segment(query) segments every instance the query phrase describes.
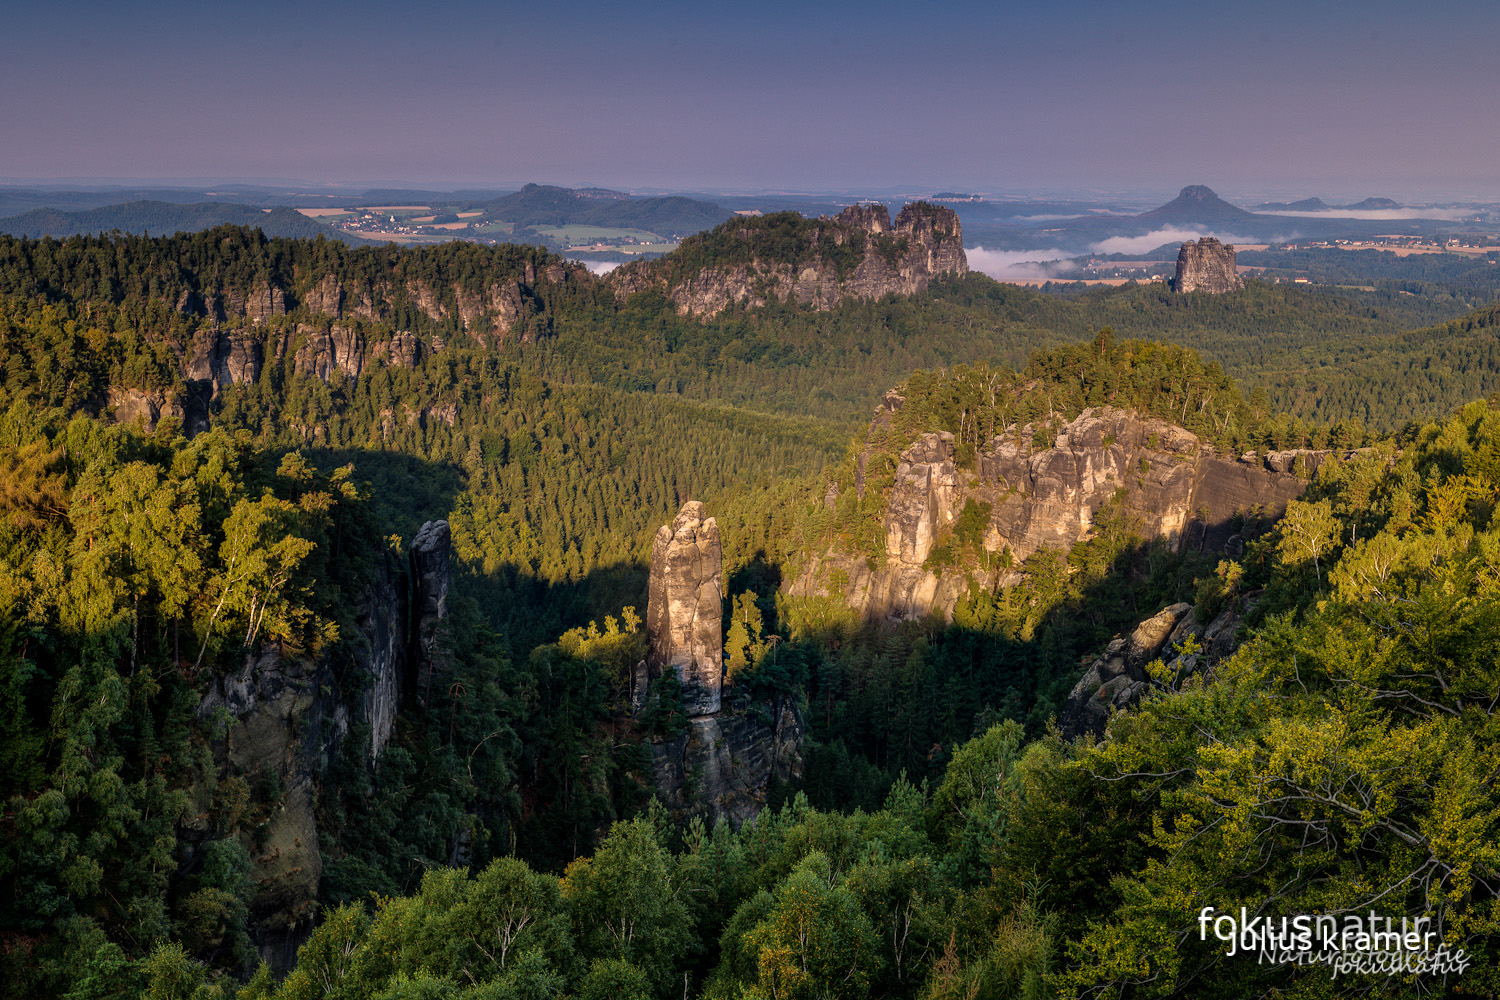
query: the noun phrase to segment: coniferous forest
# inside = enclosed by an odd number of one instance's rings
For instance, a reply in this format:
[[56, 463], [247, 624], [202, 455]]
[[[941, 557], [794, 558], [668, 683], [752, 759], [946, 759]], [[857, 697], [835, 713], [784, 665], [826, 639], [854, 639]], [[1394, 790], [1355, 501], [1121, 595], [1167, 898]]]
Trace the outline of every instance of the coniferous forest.
[[[173, 237], [0, 238], [0, 997], [101, 998], [734, 998], [1287, 997], [1496, 995], [1500, 908], [1500, 307], [1459, 286], [1366, 291], [1256, 283], [1220, 297], [1146, 286], [1054, 295], [971, 276], [822, 312], [784, 302], [684, 317], [657, 291], [629, 296], [534, 246], [359, 247], [222, 227]], [[1049, 447], [1061, 422], [1107, 405], [1185, 429], [1218, 455], [1316, 450], [1301, 496], [1224, 557], [1144, 536], [1120, 505], [1104, 505], [1078, 545], [1039, 551], [991, 585], [979, 508], [966, 507], [928, 560], [933, 573], [970, 575], [950, 617], [867, 618], [836, 594], [797, 595], [789, 584], [826, 551], [885, 560], [881, 520], [902, 451], [923, 434], [951, 434], [960, 471], [1010, 427]], [[798, 774], [769, 788], [760, 815], [739, 826], [668, 808], [655, 793], [652, 749], [688, 729], [670, 673], [633, 707], [631, 668], [646, 655], [647, 566], [655, 532], [692, 498], [716, 517], [723, 540], [725, 699], [748, 717], [784, 702], [805, 724]], [[1267, 918], [1353, 913], [1426, 920], [1466, 969], [1425, 975], [1260, 962], [1200, 933], [1203, 908]], [[1113, 639], [1179, 602], [1204, 623], [1235, 611], [1234, 651], [1209, 672], [1149, 664], [1149, 689], [1098, 738], [1059, 727], [1068, 693]], [[369, 721], [382, 614], [410, 617], [418, 530], [441, 518], [452, 532], [452, 580], [426, 681], [403, 693], [381, 741]], [[775, 255], [787, 218], [766, 216], [757, 253]], [[893, 388], [905, 401], [888, 424], [872, 429], [871, 412]], [[688, 244], [684, 267], [714, 266], [712, 239]], [[242, 723], [248, 702], [286, 706], [260, 727]]]

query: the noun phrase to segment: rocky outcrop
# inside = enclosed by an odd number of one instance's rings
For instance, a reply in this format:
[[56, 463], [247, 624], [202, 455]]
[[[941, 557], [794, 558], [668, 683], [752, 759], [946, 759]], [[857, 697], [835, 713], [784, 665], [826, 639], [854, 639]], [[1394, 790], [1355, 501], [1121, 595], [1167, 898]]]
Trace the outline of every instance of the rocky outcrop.
[[159, 420], [164, 417], [182, 419], [186, 418], [186, 411], [176, 399], [159, 392], [149, 392], [137, 389], [120, 389], [111, 386], [107, 391], [107, 407], [116, 424], [139, 424], [148, 433], [153, 433]]
[[139, 423], [146, 433], [154, 433], [161, 419], [174, 419], [180, 422], [182, 432], [188, 439], [208, 429], [210, 425], [209, 405], [211, 388], [208, 383], [189, 381], [174, 393], [152, 392], [136, 389], [119, 389], [112, 387], [107, 390], [107, 412], [117, 424]]
[[183, 362], [187, 379], [210, 383], [213, 396], [230, 385], [253, 383], [259, 379], [264, 363], [264, 350], [260, 333], [239, 329], [225, 331], [210, 329], [201, 331], [192, 343], [188, 358]]
[[[972, 581], [991, 588], [1020, 582], [1023, 561], [1041, 549], [1067, 550], [1093, 533], [1096, 516], [1107, 503], [1144, 539], [1162, 539], [1178, 551], [1194, 549], [1238, 557], [1248, 535], [1281, 516], [1288, 501], [1300, 496], [1307, 482], [1291, 471], [1311, 472], [1328, 452], [1277, 453], [1275, 466], [1252, 453], [1236, 458], [1221, 456], [1187, 430], [1159, 419], [1116, 408], [1089, 409], [1067, 423], [1010, 427], [977, 452], [974, 472], [955, 467], [953, 435], [929, 432], [899, 454], [883, 515], [884, 560], [870, 560], [833, 549], [816, 557], [787, 585], [794, 594], [826, 594], [837, 588], [851, 605], [872, 617], [916, 617], [937, 611], [948, 615]], [[930, 561], [936, 547], [950, 538], [954, 522], [969, 502], [991, 505], [980, 548], [968, 569], [941, 568]], [[878, 410], [871, 437], [875, 439], [904, 401], [892, 392]], [[857, 488], [863, 491], [871, 450], [860, 457]]]
[[303, 299], [303, 305], [311, 312], [325, 315], [332, 318], [341, 318], [344, 295], [342, 284], [334, 274], [327, 274], [314, 285]]
[[784, 696], [740, 711], [693, 718], [685, 734], [652, 745], [656, 794], [679, 820], [700, 814], [710, 823], [724, 817], [736, 827], [755, 816], [763, 806], [771, 787], [801, 777], [800, 749], [806, 730], [793, 699]]
[[1178, 292], [1204, 291], [1215, 294], [1222, 294], [1243, 288], [1243, 281], [1238, 273], [1234, 246], [1222, 243], [1214, 237], [1203, 237], [1199, 241], [1186, 241], [1179, 250], [1173, 287]]
[[376, 345], [373, 351], [374, 355], [381, 358], [388, 364], [394, 367], [409, 368], [415, 367], [426, 352], [426, 347], [417, 335], [404, 331], [399, 331], [387, 341]]
[[387, 550], [381, 554], [380, 566], [357, 613], [356, 627], [368, 642], [368, 659], [363, 672], [370, 678], [359, 697], [364, 721], [370, 726], [370, 740], [367, 750], [371, 762], [377, 758], [393, 733], [409, 659], [410, 632], [409, 615], [410, 598], [406, 584], [391, 552]]
[[[1170, 606], [1139, 625], [1129, 637], [1113, 639], [1075, 685], [1064, 706], [1058, 724], [1063, 735], [1069, 739], [1083, 735], [1102, 736], [1112, 712], [1130, 710], [1153, 685], [1178, 686], [1195, 674], [1206, 674], [1238, 649], [1241, 622], [1258, 600], [1258, 593], [1234, 599], [1207, 623], [1199, 621], [1191, 604], [1181, 603]], [[1147, 665], [1160, 658], [1166, 669], [1156, 680], [1148, 674]]]
[[742, 697], [732, 707], [723, 704], [722, 551], [717, 525], [698, 501], [688, 501], [670, 525], [664, 525], [655, 536], [650, 572], [647, 623], [648, 654], [632, 677], [634, 706], [640, 709], [649, 680], [671, 669], [680, 680], [683, 712], [688, 716], [686, 732], [672, 738], [651, 743], [655, 791], [678, 821], [698, 814], [711, 822], [724, 818], [737, 825], [758, 813], [773, 785], [800, 777], [804, 723], [794, 700], [785, 696], [755, 703]]
[[415, 664], [437, 660], [446, 612], [450, 554], [447, 522], [429, 522], [412, 542], [406, 567], [389, 552], [378, 558], [372, 580], [356, 607], [357, 639], [341, 645], [336, 656], [309, 658], [282, 655], [277, 644], [267, 644], [245, 657], [238, 670], [213, 679], [198, 708], [205, 720], [225, 714], [229, 725], [218, 755], [226, 774], [246, 783], [256, 796], [270, 795], [272, 800], [261, 803], [267, 819], [256, 829], [239, 831], [254, 861], [255, 896], [249, 901], [253, 938], [272, 967], [283, 973], [315, 921], [322, 869], [317, 816], [318, 788], [355, 723], [368, 727], [369, 743], [361, 748], [372, 761], [388, 743]]
[[286, 311], [284, 291], [268, 282], [262, 282], [251, 289], [245, 301], [244, 313], [253, 323], [260, 324], [273, 317], [284, 315]]
[[1125, 709], [1134, 704], [1152, 684], [1145, 667], [1160, 653], [1180, 621], [1191, 613], [1191, 604], [1181, 603], [1169, 607], [1139, 625], [1130, 636], [1114, 639], [1088, 669], [1072, 690], [1061, 714], [1060, 727], [1065, 736], [1071, 738], [1085, 733], [1102, 734], [1111, 710]]
[[301, 732], [318, 732], [331, 705], [319, 696], [323, 664], [279, 655], [275, 646], [268, 645], [257, 655], [248, 656], [240, 670], [217, 681], [199, 708], [202, 715], [223, 707], [234, 721], [225, 738], [226, 769], [258, 790], [273, 789], [265, 827], [252, 838], [245, 833], [254, 863], [255, 894], [249, 902], [256, 938], [279, 953], [288, 949], [276, 945], [311, 929], [316, 916], [322, 864], [315, 813], [317, 764], [316, 741], [302, 741]]
[[446, 519], [425, 523], [412, 541], [410, 551], [412, 591], [411, 657], [416, 693], [424, 705], [436, 681], [448, 668], [445, 634], [451, 567], [451, 533]]
[[293, 364], [296, 374], [314, 376], [326, 382], [337, 373], [350, 378], [358, 378], [365, 367], [367, 344], [363, 333], [357, 328], [335, 323], [325, 327], [299, 323], [295, 330], [302, 344], [296, 351]]
[[447, 311], [444, 303], [435, 291], [425, 282], [414, 281], [408, 283], [406, 290], [413, 305], [430, 319], [436, 322], [440, 322], [446, 317]]
[[649, 650], [647, 664], [653, 675], [672, 668], [681, 680], [683, 706], [689, 716], [711, 715], [720, 711], [723, 667], [722, 612], [722, 552], [716, 519], [706, 516], [701, 502], [687, 501], [671, 524], [662, 526], [655, 536], [650, 566], [647, 624]]
[[[774, 297], [828, 311], [847, 299], [877, 299], [889, 294], [920, 294], [937, 276], [961, 276], [969, 272], [959, 219], [951, 209], [921, 202], [905, 206], [892, 223], [885, 205], [853, 205], [834, 217], [823, 217], [811, 228], [796, 260], [757, 257], [747, 264], [705, 267], [682, 278], [668, 278], [671, 263], [642, 262], [619, 268], [608, 279], [622, 298], [650, 288], [666, 292], [680, 314], [709, 318], [735, 303], [758, 308]], [[730, 222], [713, 234], [753, 244], [756, 234], [749, 224]]]

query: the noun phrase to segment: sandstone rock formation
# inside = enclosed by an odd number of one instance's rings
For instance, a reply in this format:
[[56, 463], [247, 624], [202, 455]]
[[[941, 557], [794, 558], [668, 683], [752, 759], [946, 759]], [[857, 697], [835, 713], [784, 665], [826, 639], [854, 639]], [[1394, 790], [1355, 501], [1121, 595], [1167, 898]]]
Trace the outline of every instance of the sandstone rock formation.
[[303, 305], [312, 312], [335, 318], [341, 317], [344, 293], [341, 283], [335, 274], [327, 274], [313, 287], [303, 299]]
[[364, 369], [367, 349], [366, 339], [358, 328], [336, 323], [325, 327], [299, 323], [296, 327], [296, 332], [302, 343], [295, 353], [293, 365], [296, 374], [314, 376], [326, 382], [337, 372], [351, 378], [358, 378]]
[[725, 706], [722, 691], [722, 551], [717, 525], [698, 501], [688, 501], [670, 525], [664, 525], [655, 536], [650, 572], [647, 620], [648, 655], [633, 677], [632, 700], [639, 709], [649, 680], [669, 669], [677, 671], [688, 730], [675, 738], [656, 740], [652, 745], [655, 792], [679, 821], [698, 814], [711, 822], [724, 817], [737, 826], [760, 811], [773, 784], [801, 776], [800, 747], [806, 730], [794, 700], [785, 696], [752, 705], [742, 698], [735, 707]]
[[753, 712], [726, 712], [690, 719], [688, 731], [673, 739], [652, 744], [656, 793], [671, 812], [682, 819], [695, 815], [703, 815], [710, 824], [723, 817], [736, 826], [755, 816], [763, 806], [772, 784], [798, 779], [803, 771], [800, 750], [805, 733], [803, 720], [792, 698], [784, 696], [760, 706]]
[[[386, 553], [356, 608], [355, 621], [362, 641], [347, 644], [344, 652], [354, 660], [337, 668], [331, 660], [285, 656], [278, 645], [268, 643], [247, 655], [238, 670], [213, 679], [197, 710], [205, 720], [225, 711], [230, 721], [220, 761], [246, 780], [282, 791], [253, 852], [255, 894], [249, 902], [253, 939], [272, 968], [284, 973], [315, 922], [322, 869], [317, 818], [318, 789], [355, 722], [369, 726], [369, 743], [360, 749], [373, 760], [388, 743], [401, 699], [410, 686], [418, 658], [433, 654], [445, 619], [450, 556], [447, 523], [426, 523], [412, 544], [408, 566]], [[362, 681], [357, 690], [340, 689], [340, 679]], [[205, 843], [214, 833], [205, 827], [201, 835]]]
[[722, 678], [722, 552], [716, 519], [705, 516], [702, 503], [688, 500], [670, 525], [664, 525], [655, 536], [650, 567], [647, 625], [649, 648], [647, 664], [653, 675], [670, 668], [676, 671], [682, 684], [682, 700], [688, 716], [712, 715], [720, 710]]
[[[945, 275], [961, 276], [969, 272], [958, 216], [951, 209], [921, 202], [905, 206], [892, 223], [885, 205], [853, 205], [836, 216], [819, 218], [797, 264], [785, 259], [756, 259], [747, 264], [705, 268], [670, 285], [663, 265], [647, 261], [618, 268], [608, 279], [621, 297], [652, 288], [664, 290], [681, 314], [710, 318], [735, 303], [761, 307], [773, 296], [828, 311], [847, 299], [877, 299], [887, 294], [915, 294], [926, 290], [933, 278]], [[858, 247], [859, 259], [852, 269], [836, 263], [838, 248]], [[750, 241], [753, 232], [746, 225], [737, 230], [728, 222], [730, 237]]]
[[243, 296], [237, 291], [232, 294], [235, 311], [246, 316], [255, 324], [264, 323], [267, 319], [286, 314], [285, 295], [282, 289], [267, 281], [263, 281], [251, 288], [248, 294]]
[[1214, 237], [1203, 237], [1199, 241], [1186, 241], [1179, 250], [1173, 287], [1177, 292], [1184, 293], [1199, 290], [1215, 294], [1222, 294], [1243, 288], [1243, 281], [1238, 274], [1234, 246], [1222, 243]]
[[1123, 711], [1133, 707], [1154, 683], [1145, 667], [1159, 657], [1167, 668], [1165, 683], [1180, 684], [1195, 673], [1207, 673], [1237, 650], [1240, 623], [1258, 599], [1258, 593], [1235, 599], [1208, 623], [1199, 622], [1191, 604], [1173, 604], [1139, 625], [1128, 638], [1114, 638], [1074, 686], [1058, 720], [1062, 734], [1069, 739], [1085, 734], [1103, 736], [1111, 711]]
[[174, 419], [180, 422], [182, 433], [189, 438], [209, 429], [211, 390], [208, 384], [189, 381], [175, 392], [151, 391], [110, 387], [106, 390], [106, 413], [100, 414], [119, 424], [139, 424], [146, 433], [154, 433], [159, 422], [164, 419]]
[[264, 351], [260, 333], [241, 329], [222, 331], [217, 328], [199, 331], [184, 362], [184, 372], [188, 380], [210, 383], [213, 396], [229, 385], [251, 383], [259, 379], [264, 363]]
[[442, 639], [447, 617], [447, 599], [451, 569], [451, 534], [447, 520], [425, 522], [411, 543], [410, 553], [412, 588], [411, 659], [417, 696], [425, 704], [436, 677], [447, 669]]
[[[934, 611], [949, 614], [969, 585], [969, 576], [960, 572], [939, 573], [927, 563], [969, 501], [992, 505], [983, 536], [982, 585], [994, 587], [1019, 583], [1021, 562], [1043, 547], [1065, 551], [1091, 534], [1095, 516], [1107, 502], [1114, 502], [1143, 538], [1161, 538], [1178, 551], [1195, 549], [1238, 556], [1246, 534], [1279, 517], [1304, 488], [1306, 480], [1290, 473], [1297, 468], [1310, 475], [1327, 452], [1276, 453], [1275, 465], [1251, 453], [1237, 458], [1219, 455], [1190, 432], [1161, 420], [1110, 407], [1090, 409], [1060, 427], [1012, 426], [978, 451], [974, 472], [956, 468], [952, 434], [931, 433], [921, 436], [899, 455], [882, 522], [886, 542], [883, 562], [834, 550], [814, 557], [788, 587], [794, 594], [827, 594], [836, 584], [850, 605], [873, 617], [918, 617]], [[871, 438], [888, 425], [903, 398], [891, 392], [877, 411]], [[861, 455], [858, 488], [864, 490], [863, 470], [872, 453]], [[1044, 432], [1056, 434], [1046, 445]]]

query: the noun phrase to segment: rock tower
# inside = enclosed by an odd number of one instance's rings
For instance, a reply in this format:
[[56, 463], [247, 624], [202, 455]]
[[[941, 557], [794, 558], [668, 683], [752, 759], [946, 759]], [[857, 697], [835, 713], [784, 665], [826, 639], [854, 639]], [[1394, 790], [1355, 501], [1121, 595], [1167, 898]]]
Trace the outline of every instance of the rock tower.
[[1243, 288], [1243, 282], [1238, 274], [1234, 246], [1222, 243], [1214, 237], [1204, 237], [1199, 240], [1185, 242], [1180, 249], [1177, 261], [1174, 287], [1177, 292], [1182, 293], [1198, 290], [1216, 294], [1231, 292]]
[[720, 711], [722, 678], [722, 551], [716, 519], [705, 516], [701, 502], [687, 501], [671, 524], [662, 526], [655, 536], [650, 567], [647, 623], [649, 672], [654, 677], [669, 667], [676, 671], [682, 685], [683, 706], [690, 717], [711, 715]]

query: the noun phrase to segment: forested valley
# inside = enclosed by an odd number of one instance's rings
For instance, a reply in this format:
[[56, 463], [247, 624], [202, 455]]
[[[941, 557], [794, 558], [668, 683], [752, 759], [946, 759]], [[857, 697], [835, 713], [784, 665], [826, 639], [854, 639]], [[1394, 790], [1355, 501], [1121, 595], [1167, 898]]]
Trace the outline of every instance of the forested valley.
[[[359, 247], [226, 227], [170, 238], [0, 239], [0, 995], [9, 997], [860, 998], [1495, 995], [1499, 864], [1500, 408], [1495, 306], [1457, 285], [1364, 292], [1255, 283], [1227, 296], [1177, 295], [1154, 286], [1050, 295], [969, 275], [916, 294], [818, 311], [782, 302], [687, 318], [656, 292], [630, 296], [531, 246]], [[1308, 449], [1325, 456], [1279, 522], [1247, 526], [1243, 550], [1222, 557], [1144, 536], [1119, 505], [1100, 507], [1086, 541], [1033, 555], [995, 587], [977, 507], [967, 507], [928, 560], [933, 574], [971, 574], [952, 616], [867, 619], [835, 593], [796, 596], [787, 584], [825, 550], [884, 560], [881, 519], [904, 450], [923, 435], [951, 434], [960, 473], [1008, 426], [1050, 448], [1061, 421], [1107, 405], [1180, 427], [1220, 456]], [[799, 776], [770, 788], [760, 816], [741, 826], [673, 813], [654, 797], [652, 748], [688, 725], [668, 675], [642, 710], [631, 708], [630, 668], [646, 655], [646, 570], [654, 534], [688, 499], [703, 501], [723, 532], [727, 697], [747, 716], [782, 698], [806, 721]], [[1203, 906], [1272, 916], [1345, 911], [1428, 917], [1471, 962], [1460, 976], [1351, 974], [1257, 962], [1197, 933]], [[1149, 690], [1098, 739], [1064, 734], [1056, 722], [1071, 689], [1113, 637], [1182, 602], [1203, 622], [1239, 608], [1238, 650], [1208, 673], [1149, 664]], [[418, 529], [442, 519], [452, 533], [452, 585], [436, 639], [442, 682], [404, 692], [383, 745], [367, 721], [379, 595], [411, 591]], [[278, 731], [255, 734], [236, 718], [237, 684], [267, 663], [300, 664]], [[285, 765], [242, 767], [253, 740], [269, 741]], [[283, 833], [289, 809], [316, 818], [312, 844]], [[893, 388], [905, 402], [885, 426], [869, 414]]]

